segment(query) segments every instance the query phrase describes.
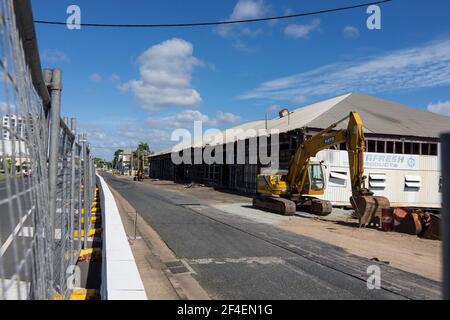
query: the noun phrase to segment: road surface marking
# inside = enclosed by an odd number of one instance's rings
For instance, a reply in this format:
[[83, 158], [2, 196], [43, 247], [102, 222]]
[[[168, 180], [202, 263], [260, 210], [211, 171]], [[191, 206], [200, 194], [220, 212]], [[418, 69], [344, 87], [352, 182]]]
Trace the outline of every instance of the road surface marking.
[[243, 257], [241, 258], [225, 258], [221, 259], [211, 258], [190, 259], [186, 259], [189, 264], [196, 264], [200, 265], [209, 264], [222, 264], [231, 263], [240, 264], [238, 263], [246, 264], [250, 264], [255, 263], [264, 265], [271, 264], [285, 264], [286, 260], [278, 257]]
[[[27, 237], [33, 237], [34, 235], [34, 227], [23, 227], [18, 234], [18, 236]], [[61, 238], [61, 229], [55, 229], [55, 240], [60, 240]]]
[[[9, 300], [18, 300], [20, 296], [20, 300], [25, 300], [28, 296], [29, 291], [30, 287], [30, 282], [21, 281], [9, 279], [1, 279], [0, 277], [0, 283], [3, 285], [0, 285], [0, 297], [2, 297], [2, 299]], [[3, 286], [5, 287], [5, 291], [3, 291]]]
[[11, 244], [14, 238], [19, 232], [23, 226], [24, 223], [29, 216], [30, 216], [32, 209], [31, 209], [27, 212], [28, 213], [24, 215], [16, 226], [14, 230], [7, 239], [1, 247], [0, 250], [0, 257], [2, 257], [7, 250]]

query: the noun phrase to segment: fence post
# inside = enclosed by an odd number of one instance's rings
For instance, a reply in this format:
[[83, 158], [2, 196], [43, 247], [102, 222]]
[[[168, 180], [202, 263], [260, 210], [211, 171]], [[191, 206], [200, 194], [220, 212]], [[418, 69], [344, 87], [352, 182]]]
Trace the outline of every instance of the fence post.
[[443, 234], [443, 297], [446, 300], [450, 300], [450, 215], [450, 145], [450, 133], [441, 135], [441, 160], [442, 182], [442, 203], [443, 207], [442, 214], [443, 226], [442, 230]]
[[78, 174], [78, 181], [80, 190], [78, 192], [79, 213], [78, 226], [78, 248], [81, 249], [83, 245], [83, 241], [81, 237], [82, 223], [81, 224], [82, 218], [82, 208], [84, 208], [83, 200], [84, 196], [84, 192], [81, 191], [81, 187], [83, 183], [82, 177], [83, 171], [82, 163], [83, 151], [83, 138], [82, 134], [78, 134], [78, 143], [79, 147], [78, 166], [79, 171]]
[[[77, 144], [76, 135], [76, 119], [71, 117], [71, 122], [70, 129], [72, 133], [73, 137], [71, 148], [71, 183], [70, 188], [71, 192], [70, 211], [70, 236], [71, 241], [70, 242], [71, 246], [70, 251], [73, 258], [74, 242], [75, 218], [75, 198], [76, 194], [75, 190], [76, 168], [75, 170], [76, 162], [75, 160], [76, 156], [76, 147], [77, 149], [76, 142]], [[77, 215], [80, 217], [80, 214]]]
[[[51, 99], [50, 115], [49, 122], [49, 160], [48, 164], [49, 186], [49, 234], [51, 238], [49, 242], [51, 254], [54, 252], [55, 217], [56, 213], [56, 203], [58, 164], [58, 160], [60, 129], [60, 112], [61, 92], [62, 88], [61, 83], [61, 72], [57, 68], [52, 70], [46, 70], [45, 75], [46, 80], [50, 80], [48, 83]], [[49, 264], [52, 284], [53, 286], [53, 257]]]
[[88, 220], [87, 222], [88, 215], [88, 211], [90, 211], [89, 202], [88, 191], [89, 185], [87, 168], [88, 156], [87, 152], [86, 135], [87, 134], [83, 133], [82, 136], [83, 170], [83, 192], [84, 224], [84, 244], [83, 246], [85, 250], [87, 247], [88, 225]]

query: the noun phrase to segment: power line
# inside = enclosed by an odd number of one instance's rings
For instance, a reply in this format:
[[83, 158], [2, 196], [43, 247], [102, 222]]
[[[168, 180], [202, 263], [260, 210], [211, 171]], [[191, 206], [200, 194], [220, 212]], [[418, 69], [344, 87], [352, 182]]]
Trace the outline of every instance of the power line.
[[[378, 5], [393, 1], [394, 0], [383, 0], [381, 1], [377, 1], [366, 3], [343, 7], [333, 8], [316, 11], [286, 15], [253, 19], [235, 20], [208, 22], [179, 23], [161, 24], [113, 24], [91, 23], [80, 23], [80, 26], [89, 27], [102, 27], [125, 28], [151, 28], [174, 27], [192, 27], [201, 26], [222, 25], [246, 23], [250, 23], [274, 20], [288, 19], [322, 14], [335, 12], [354, 9], [363, 7], [367, 7], [371, 5]], [[60, 25], [65, 25], [68, 23], [57, 21], [35, 20], [34, 22], [37, 24]]]

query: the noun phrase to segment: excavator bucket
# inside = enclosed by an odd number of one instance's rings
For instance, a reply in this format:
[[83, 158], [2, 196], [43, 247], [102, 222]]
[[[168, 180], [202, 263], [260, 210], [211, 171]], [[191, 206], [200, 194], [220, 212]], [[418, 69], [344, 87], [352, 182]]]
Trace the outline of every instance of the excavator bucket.
[[358, 218], [360, 227], [362, 226], [366, 227], [368, 225], [373, 224], [381, 226], [381, 222], [382, 208], [390, 208], [390, 201], [386, 197], [378, 196], [353, 196], [350, 200], [353, 207]]

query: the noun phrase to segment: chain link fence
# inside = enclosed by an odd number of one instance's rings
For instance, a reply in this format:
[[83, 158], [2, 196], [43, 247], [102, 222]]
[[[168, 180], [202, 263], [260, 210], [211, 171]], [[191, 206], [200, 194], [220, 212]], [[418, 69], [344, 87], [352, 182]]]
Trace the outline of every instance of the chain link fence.
[[59, 70], [41, 70], [37, 49], [30, 2], [20, 0], [0, 0], [0, 52], [1, 56], [0, 105], [0, 299], [43, 299], [68, 298], [72, 289], [70, 281], [80, 250], [87, 245], [92, 201], [95, 188], [95, 170], [85, 135], [76, 135], [76, 122], [73, 118], [69, 127], [68, 120], [60, 118], [61, 74]]

